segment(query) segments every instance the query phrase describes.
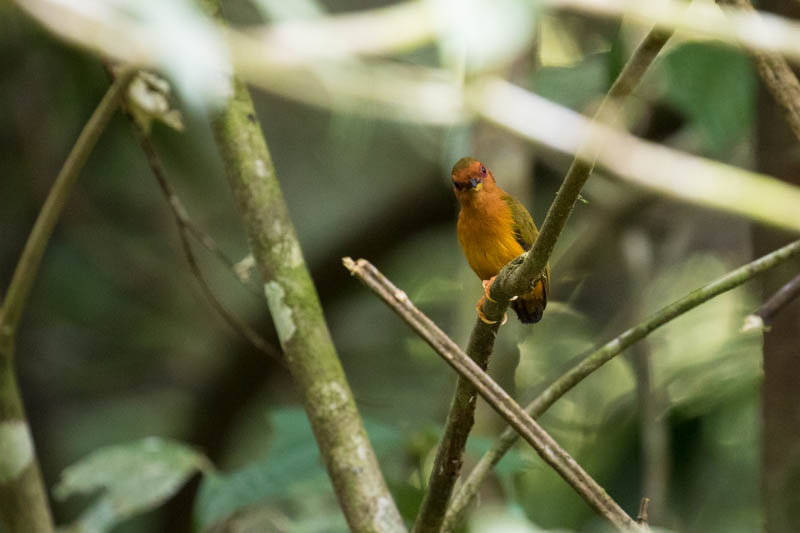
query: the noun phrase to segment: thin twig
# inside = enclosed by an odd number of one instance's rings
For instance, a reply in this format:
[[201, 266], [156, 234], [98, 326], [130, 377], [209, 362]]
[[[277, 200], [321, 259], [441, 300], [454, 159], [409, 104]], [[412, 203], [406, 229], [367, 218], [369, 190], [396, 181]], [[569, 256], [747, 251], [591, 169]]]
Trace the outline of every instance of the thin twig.
[[267, 341], [252, 328], [228, 310], [217, 297], [203, 274], [188, 238], [189, 234], [195, 237], [210, 251], [218, 258], [233, 269], [233, 264], [216, 244], [212, 237], [197, 227], [190, 218], [185, 208], [166, 177], [166, 171], [150, 138], [135, 120], [131, 120], [136, 138], [144, 153], [153, 174], [169, 206], [178, 227], [178, 233], [182, 248], [190, 269], [206, 298], [212, 307], [232, 329], [257, 349], [272, 358], [285, 365], [281, 352], [278, 348]]
[[83, 166], [120, 103], [125, 90], [136, 72], [129, 67], [124, 69], [108, 90], [84, 127], [54, 182], [37, 218], [17, 264], [0, 311], [0, 446], [4, 459], [0, 464], [0, 524], [7, 533], [49, 533], [54, 528], [41, 473], [14, 373], [15, 339], [23, 311], [40, 266], [43, 255], [56, 224]]
[[[576, 156], [549, 210], [533, 247], [521, 260], [515, 260], [503, 269], [492, 286], [491, 297], [482, 308], [486, 316], [499, 322], [508, 305], [509, 299], [528, 290], [532, 281], [540, 276], [571, 213], [582, 188], [594, 168], [594, 158], [582, 159]], [[443, 522], [452, 491], [461, 469], [466, 441], [473, 424], [475, 405], [475, 392], [466, 380], [459, 378], [446, 423], [443, 437], [436, 454], [427, 491], [414, 529], [415, 533], [432, 533], [439, 530]], [[648, 68], [672, 33], [653, 28], [633, 53], [596, 111], [595, 119], [608, 119], [619, 102], [633, 91]], [[492, 350], [498, 327], [477, 319], [466, 352], [480, 367], [485, 369]]]
[[791, 280], [785, 284], [754, 312], [745, 318], [745, 323], [742, 329], [746, 331], [754, 329], [767, 330], [769, 329], [773, 318], [778, 312], [800, 295], [800, 273]]
[[413, 304], [405, 293], [395, 286], [369, 262], [364, 259], [354, 261], [346, 256], [342, 262], [348, 270], [373, 291], [446, 361], [461, 377], [470, 382], [473, 387], [537, 452], [588, 504], [620, 530], [638, 530], [636, 523], [578, 464], [541, 426], [537, 423], [478, 365], [453, 341]]
[[[710, 283], [693, 291], [656, 312], [643, 322], [627, 330], [596, 350], [554, 381], [531, 402], [525, 409], [530, 416], [537, 418], [542, 414], [556, 401], [594, 371], [635, 343], [644, 338], [658, 328], [714, 297], [735, 288], [763, 272], [786, 261], [800, 253], [800, 241], [796, 241], [730, 272]], [[505, 429], [493, 446], [482, 456], [454, 497], [445, 520], [446, 530], [450, 530], [458, 524], [466, 508], [477, 493], [479, 487], [490, 471], [519, 438], [511, 427]]]
[[124, 69], [117, 79], [108, 90], [82, 131], [60, 171], [42, 208], [24, 248], [6, 293], [0, 318], [0, 326], [15, 331], [31, 288], [36, 277], [41, 260], [56, 223], [66, 203], [73, 186], [90, 153], [118, 106], [125, 89], [135, 73], [132, 69]]
[[639, 512], [638, 512], [636, 520], [638, 524], [646, 527], [649, 525], [648, 508], [650, 501], [649, 497], [643, 497], [640, 502]]

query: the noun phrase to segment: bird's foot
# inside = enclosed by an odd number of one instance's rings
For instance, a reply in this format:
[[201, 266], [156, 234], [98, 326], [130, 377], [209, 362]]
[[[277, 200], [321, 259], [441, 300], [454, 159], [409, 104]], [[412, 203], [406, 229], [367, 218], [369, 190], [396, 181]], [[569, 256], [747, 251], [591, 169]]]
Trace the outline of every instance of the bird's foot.
[[497, 302], [491, 298], [490, 293], [491, 287], [496, 278], [496, 274], [487, 280], [482, 280], [482, 282], [484, 293], [484, 297], [495, 304]]
[[[495, 280], [497, 276], [494, 276], [487, 280], [482, 280], [482, 283], [484, 291], [484, 295], [490, 302], [496, 303], [496, 301], [490, 297], [490, 293], [491, 287]], [[518, 299], [518, 296], [514, 296], [508, 301], [514, 301]]]
[[[488, 296], [484, 296], [477, 302], [476, 309], [477, 313], [480, 320], [489, 325], [498, 323], [496, 320], [489, 320], [482, 311], [482, 307], [487, 297], [491, 301], [493, 301]], [[507, 321], [507, 315], [508, 314], [504, 313], [503, 319], [500, 325], [504, 325]]]

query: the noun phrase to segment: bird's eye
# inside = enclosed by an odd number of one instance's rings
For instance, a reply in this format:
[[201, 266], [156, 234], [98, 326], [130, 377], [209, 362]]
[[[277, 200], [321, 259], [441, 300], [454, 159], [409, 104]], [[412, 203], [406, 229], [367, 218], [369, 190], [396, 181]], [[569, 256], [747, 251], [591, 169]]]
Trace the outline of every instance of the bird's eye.
[[486, 168], [483, 166], [481, 166], [480, 169], [481, 173], [486, 174]]

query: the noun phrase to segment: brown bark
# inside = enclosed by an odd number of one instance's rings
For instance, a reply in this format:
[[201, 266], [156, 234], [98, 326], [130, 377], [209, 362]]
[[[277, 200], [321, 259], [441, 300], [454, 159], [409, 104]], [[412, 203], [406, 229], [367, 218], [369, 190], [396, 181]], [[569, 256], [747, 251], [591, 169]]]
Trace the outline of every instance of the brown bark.
[[[800, 515], [797, 508], [800, 503], [800, 411], [800, 388], [797, 383], [800, 376], [800, 302], [796, 301], [790, 304], [774, 317], [771, 330], [764, 333], [764, 380], [762, 392], [762, 499], [767, 533], [788, 533], [800, 530]], [[779, 105], [761, 84], [758, 97], [757, 142], [757, 168], [793, 184], [800, 184], [800, 143], [787, 122], [787, 111]], [[754, 255], [758, 255], [789, 240], [792, 236], [759, 226], [753, 232]], [[800, 270], [800, 263], [796, 261], [788, 264], [779, 274], [766, 279], [763, 286], [763, 300], [767, 299], [784, 283]], [[800, 3], [787, 0], [767, 0], [759, 3], [759, 8], [800, 19]]]

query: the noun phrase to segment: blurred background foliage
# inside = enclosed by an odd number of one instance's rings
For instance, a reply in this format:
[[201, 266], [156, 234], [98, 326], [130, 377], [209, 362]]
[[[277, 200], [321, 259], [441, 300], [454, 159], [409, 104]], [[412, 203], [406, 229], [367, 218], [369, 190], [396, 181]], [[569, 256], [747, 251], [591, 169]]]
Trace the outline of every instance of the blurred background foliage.
[[[231, 332], [205, 301], [179, 247], [174, 221], [123, 116], [118, 116], [97, 146], [51, 242], [18, 339], [18, 374], [48, 488], [54, 488], [64, 468], [101, 447], [139, 442], [148, 435], [183, 442], [208, 457], [215, 471], [188, 449], [176, 450], [189, 462], [166, 478], [171, 482], [203, 468], [170, 502], [113, 528], [114, 532], [247, 531], [329, 532], [346, 530], [305, 417], [286, 372]], [[456, 203], [450, 191], [449, 168], [460, 155], [473, 154], [492, 168], [502, 186], [525, 202], [540, 224], [570, 160], [563, 156], [536, 149], [483, 123], [441, 128], [369, 118], [306, 106], [256, 91], [258, 113], [335, 341], [386, 477], [406, 519], [413, 520], [456, 378], [431, 350], [340, 266], [341, 255], [369, 258], [462, 346], [470, 332], [480, 285], [464, 260], [455, 238]], [[542, 323], [526, 328], [513, 319], [501, 330], [489, 371], [523, 402], [581, 355], [671, 301], [752, 257], [749, 221], [658, 198], [598, 173], [590, 180], [552, 259], [552, 298]], [[655, 524], [686, 532], [759, 530], [759, 493], [761, 334], [739, 332], [743, 317], [760, 303], [759, 288], [752, 283], [713, 300], [651, 335], [641, 346], [651, 360], [653, 385], [659, 399], [657, 420], [667, 431], [666, 501], [653, 503]], [[0, 169], [0, 280], [8, 280], [44, 196], [82, 126], [109, 83], [99, 59], [57, 41], [7, 2], [0, 6]], [[756, 81], [745, 54], [723, 44], [675, 37], [626, 108], [625, 123], [639, 136], [745, 167], [753, 165]], [[507, 28], [508, 15], [486, 20], [473, 48], [490, 53], [492, 32], [511, 31], [513, 61], [493, 66], [491, 53], [470, 55], [467, 66], [489, 64], [514, 82], [575, 110], [591, 113], [643, 32], [627, 24], [562, 13], [537, 14], [527, 3], [508, 0], [515, 26]], [[628, 353], [591, 376], [543, 416], [543, 424], [630, 513], [636, 509], [643, 490], [643, 460], [633, 355]], [[525, 445], [518, 445], [485, 485], [471, 531], [603, 530], [605, 524]], [[182, 134], [157, 124], [151, 132], [174, 185], [193, 218], [237, 261], [246, 255], [248, 247], [203, 113], [178, 99], [187, 126]], [[226, 306], [278, 344], [256, 281], [244, 286], [211, 255], [199, 251], [201, 266]], [[232, 21], [242, 24], [375, 7], [389, 2], [342, 0], [287, 3], [265, 1], [228, 3]], [[504, 425], [481, 403], [466, 462], [469, 467]], [[456, 61], [443, 40], [399, 56], [396, 61], [432, 65]], [[87, 496], [54, 500], [54, 511], [59, 524], [72, 523], [93, 499], [94, 482]]]

